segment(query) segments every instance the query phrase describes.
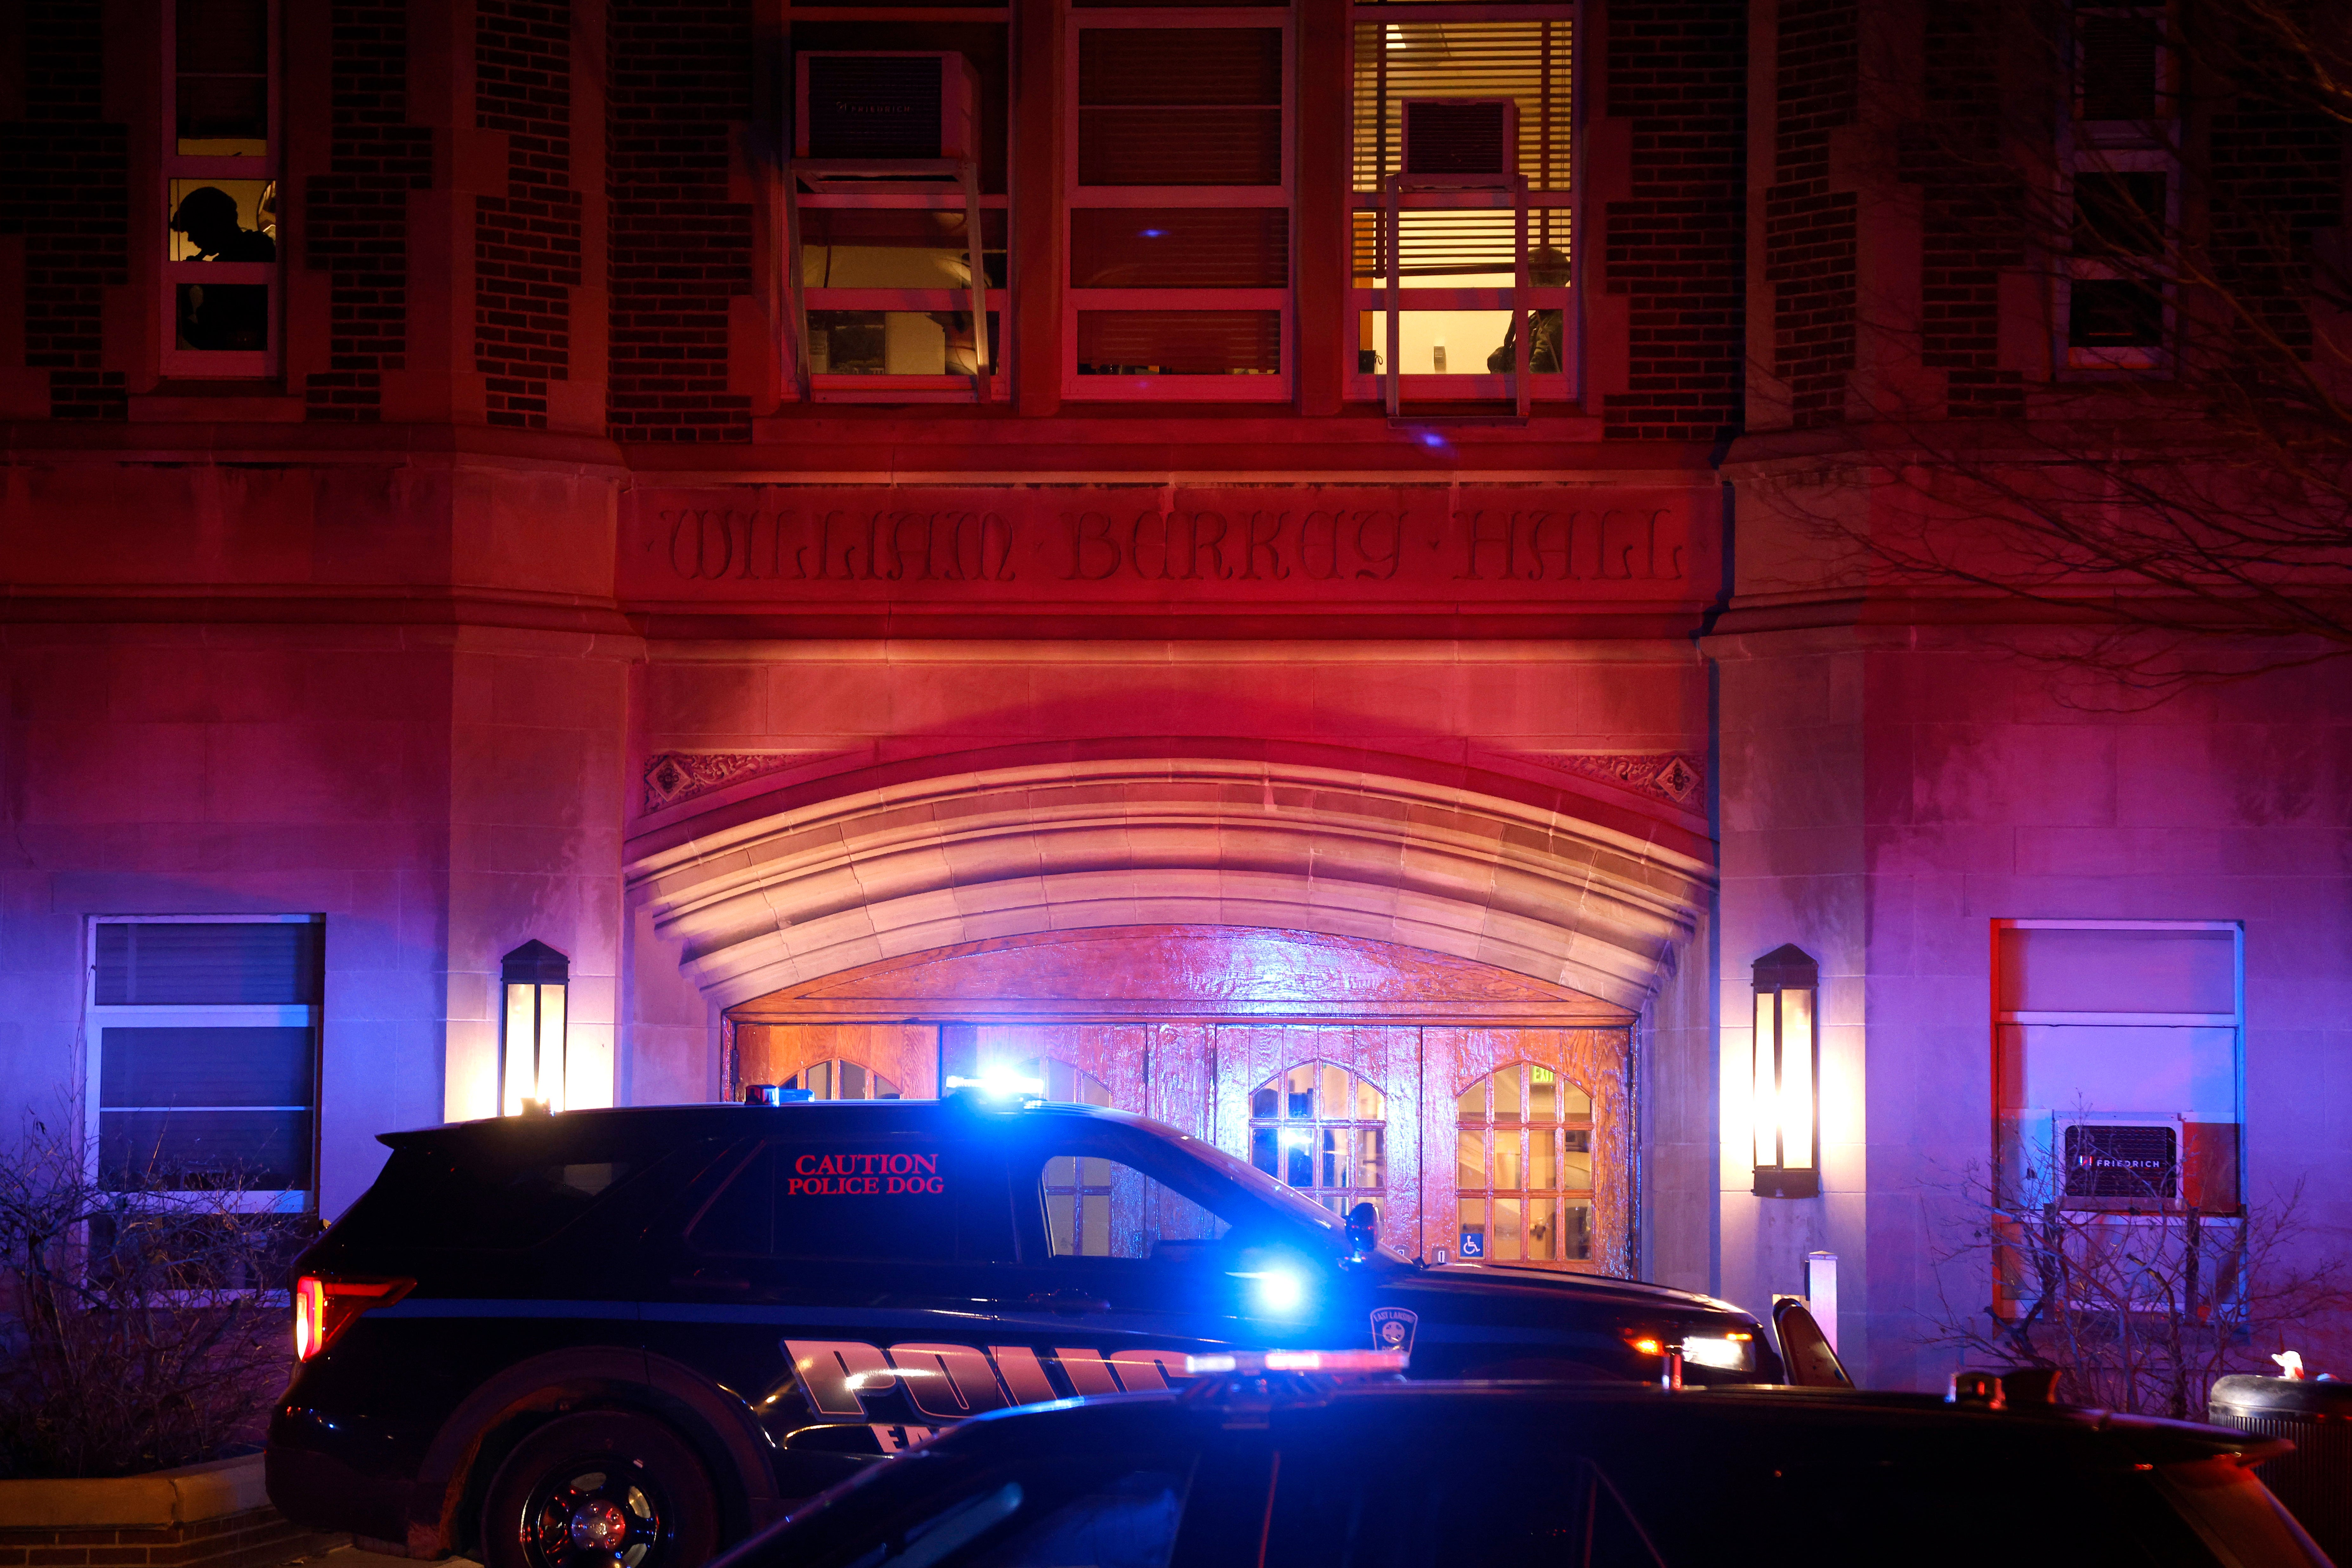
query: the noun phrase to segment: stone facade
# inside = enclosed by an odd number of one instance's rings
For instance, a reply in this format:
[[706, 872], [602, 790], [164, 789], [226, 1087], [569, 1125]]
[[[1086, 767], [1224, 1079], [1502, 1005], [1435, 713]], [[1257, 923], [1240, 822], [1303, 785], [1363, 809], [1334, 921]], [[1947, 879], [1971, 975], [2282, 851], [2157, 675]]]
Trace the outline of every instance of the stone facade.
[[[1994, 1150], [1993, 921], [2045, 919], [2243, 921], [2243, 1149], [2254, 1191], [2305, 1182], [2319, 1230], [2349, 1222], [2352, 698], [2325, 664], [2112, 713], [2074, 700], [2043, 658], [2066, 638], [1995, 596], [1893, 586], [1818, 522], [1873, 514], [1906, 451], [1886, 400], [1971, 422], [2015, 415], [2052, 371], [2000, 181], [1955, 158], [1998, 52], [1948, 7], [1616, 0], [1582, 8], [1578, 375], [1566, 398], [1386, 411], [1360, 395], [1348, 290], [1348, 6], [1298, 0], [1291, 363], [1278, 400], [1107, 400], [1065, 365], [1071, 245], [1056, 196], [1079, 115], [1071, 10], [1022, 0], [987, 28], [1009, 29], [1007, 352], [986, 402], [947, 385], [829, 397], [798, 384], [780, 184], [791, 79], [773, 7], [467, 0], [286, 5], [280, 374], [166, 379], [162, 280], [154, 0], [44, 0], [0, 58], [0, 106], [22, 221], [0, 218], [0, 1114], [88, 1103], [94, 919], [323, 915], [316, 1201], [331, 1215], [366, 1186], [388, 1131], [497, 1108], [500, 955], [534, 938], [566, 954], [573, 1102], [708, 1100], [742, 1082], [737, 1028], [815, 996], [928, 954], [1096, 931], [1275, 931], [1466, 967], [1541, 1000], [1483, 1026], [1624, 1037], [1611, 1192], [1633, 1269], [1764, 1310], [1817, 1248], [1840, 1254], [1843, 1348], [1874, 1382], [1934, 1382], [1946, 1363], [1916, 1342], [1940, 1293], [1986, 1288], [1935, 1264], [1944, 1184]], [[1792, 942], [1822, 966], [1822, 1196], [1750, 1194], [1748, 966]], [[1294, 1000], [1298, 1027], [1439, 1031], [1460, 1022], [1328, 984]], [[1433, 1116], [1507, 1050], [1415, 1037], [1412, 1072]], [[1055, 1028], [1142, 1027], [1109, 1004], [1115, 976], [1070, 970]], [[2341, 222], [2340, 170], [2296, 184], [2305, 230]], [[938, 1031], [989, 997], [944, 994], [917, 1010]], [[1439, 1197], [1402, 1242], [1443, 1244]], [[1210, 1007], [1182, 1027], [1274, 1027]]]

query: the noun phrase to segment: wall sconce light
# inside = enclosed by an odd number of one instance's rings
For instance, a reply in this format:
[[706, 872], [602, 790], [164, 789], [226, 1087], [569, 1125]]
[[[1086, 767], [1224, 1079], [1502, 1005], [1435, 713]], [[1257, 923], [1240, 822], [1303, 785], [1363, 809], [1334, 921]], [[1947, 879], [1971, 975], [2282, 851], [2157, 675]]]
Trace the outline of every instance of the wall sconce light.
[[504, 955], [500, 970], [505, 1000], [501, 1072], [501, 1115], [544, 1113], [563, 1109], [568, 958], [543, 942], [532, 940]]
[[1754, 1194], [1777, 1197], [1811, 1197], [1819, 1194], [1817, 1001], [1820, 977], [1817, 963], [1795, 945], [1785, 945], [1754, 963], [1753, 1102]]

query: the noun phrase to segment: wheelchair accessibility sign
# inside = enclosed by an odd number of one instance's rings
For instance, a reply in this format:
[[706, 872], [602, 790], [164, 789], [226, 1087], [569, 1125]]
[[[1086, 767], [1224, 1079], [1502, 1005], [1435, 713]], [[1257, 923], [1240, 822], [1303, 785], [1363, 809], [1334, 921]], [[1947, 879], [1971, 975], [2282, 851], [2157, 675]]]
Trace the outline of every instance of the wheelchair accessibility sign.
[[1475, 1259], [1484, 1258], [1484, 1232], [1465, 1231], [1460, 1234], [1458, 1256], [1465, 1259]]

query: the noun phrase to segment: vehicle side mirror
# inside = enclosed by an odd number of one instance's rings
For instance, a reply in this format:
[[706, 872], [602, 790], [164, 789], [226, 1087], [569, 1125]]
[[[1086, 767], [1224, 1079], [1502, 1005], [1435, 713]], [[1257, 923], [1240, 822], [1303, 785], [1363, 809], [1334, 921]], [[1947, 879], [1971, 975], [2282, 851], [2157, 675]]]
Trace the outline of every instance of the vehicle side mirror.
[[1784, 1295], [1776, 1300], [1771, 1313], [1774, 1330], [1780, 1341], [1785, 1377], [1790, 1384], [1803, 1387], [1853, 1387], [1853, 1382], [1812, 1314], [1801, 1298]]
[[1362, 1201], [1352, 1206], [1346, 1215], [1346, 1237], [1351, 1255], [1359, 1259], [1370, 1255], [1378, 1244], [1378, 1215], [1374, 1205], [1370, 1201]]

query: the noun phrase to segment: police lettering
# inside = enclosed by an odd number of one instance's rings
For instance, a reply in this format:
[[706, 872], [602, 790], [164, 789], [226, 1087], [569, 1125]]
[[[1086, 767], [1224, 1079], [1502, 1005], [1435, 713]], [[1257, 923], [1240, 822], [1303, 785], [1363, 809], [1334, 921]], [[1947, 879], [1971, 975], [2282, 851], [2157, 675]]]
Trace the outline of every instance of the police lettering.
[[944, 1194], [943, 1179], [937, 1171], [937, 1154], [904, 1152], [803, 1154], [796, 1158], [787, 1185], [787, 1196], [877, 1196]]

